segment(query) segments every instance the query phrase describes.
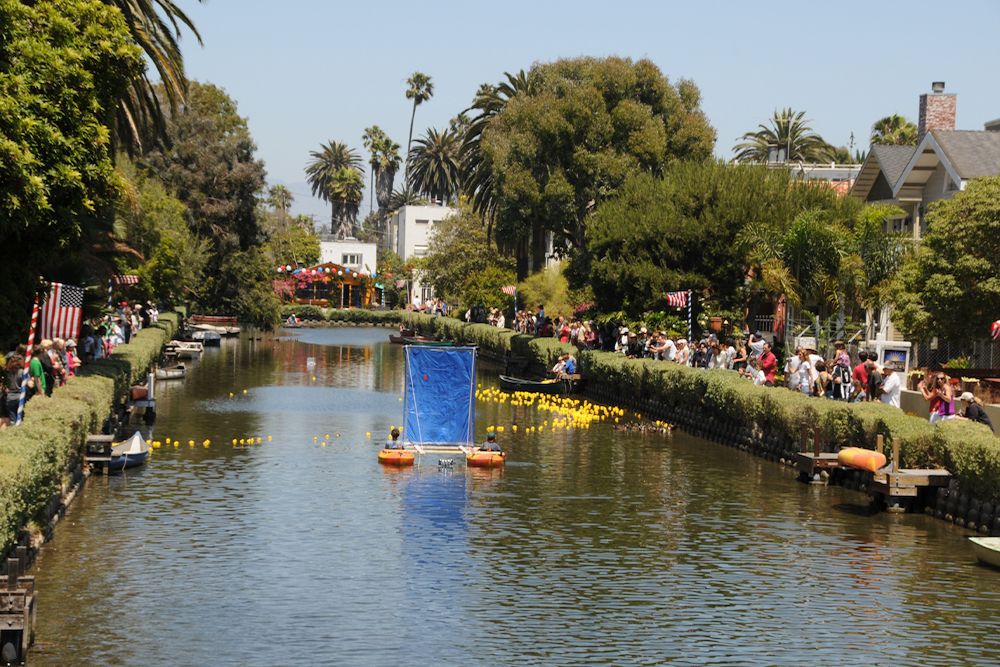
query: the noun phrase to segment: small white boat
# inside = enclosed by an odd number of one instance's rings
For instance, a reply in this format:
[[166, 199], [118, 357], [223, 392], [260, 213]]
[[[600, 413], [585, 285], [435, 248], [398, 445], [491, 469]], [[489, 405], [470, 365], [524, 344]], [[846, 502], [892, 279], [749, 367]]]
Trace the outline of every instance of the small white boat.
[[130, 439], [114, 444], [111, 453], [111, 459], [107, 464], [108, 471], [116, 471], [137, 466], [146, 462], [149, 451], [149, 445], [137, 430]]
[[191, 338], [195, 341], [202, 343], [206, 347], [219, 347], [221, 344], [221, 335], [213, 331], [197, 330], [192, 333]]
[[166, 368], [157, 368], [155, 372], [155, 376], [158, 380], [181, 379], [185, 377], [186, 373], [186, 367], [182, 364], [178, 364], [177, 366]]
[[167, 344], [166, 348], [167, 354], [173, 354], [179, 358], [196, 358], [202, 354], [204, 349], [202, 343], [194, 341], [184, 341], [172, 340]]
[[314, 357], [307, 357], [306, 364], [307, 369], [314, 369], [316, 366], [316, 361]]
[[1000, 568], [1000, 537], [970, 537], [976, 557], [982, 562], [995, 567]]

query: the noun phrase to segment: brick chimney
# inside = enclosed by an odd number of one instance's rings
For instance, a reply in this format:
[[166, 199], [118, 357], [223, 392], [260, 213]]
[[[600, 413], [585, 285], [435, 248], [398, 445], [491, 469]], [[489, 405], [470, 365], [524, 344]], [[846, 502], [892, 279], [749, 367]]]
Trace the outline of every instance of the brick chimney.
[[918, 129], [920, 139], [930, 130], [956, 130], [956, 116], [957, 96], [953, 94], [944, 94], [945, 82], [933, 82], [932, 87], [932, 93], [921, 95], [919, 99], [919, 112]]

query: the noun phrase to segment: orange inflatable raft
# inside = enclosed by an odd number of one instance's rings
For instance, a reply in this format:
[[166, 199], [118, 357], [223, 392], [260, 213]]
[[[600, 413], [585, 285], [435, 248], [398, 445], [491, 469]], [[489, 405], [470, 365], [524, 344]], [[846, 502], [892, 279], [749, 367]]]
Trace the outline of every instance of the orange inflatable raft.
[[410, 466], [414, 464], [415, 456], [413, 452], [401, 449], [383, 449], [378, 452], [378, 462], [385, 465], [402, 466]]
[[475, 449], [466, 456], [467, 466], [472, 467], [499, 467], [504, 465], [506, 456], [506, 452], [484, 451], [480, 449]]
[[838, 453], [838, 461], [841, 465], [864, 470], [871, 472], [876, 472], [885, 466], [887, 461], [886, 457], [882, 454], [871, 450], [855, 447], [849, 447], [840, 450]]

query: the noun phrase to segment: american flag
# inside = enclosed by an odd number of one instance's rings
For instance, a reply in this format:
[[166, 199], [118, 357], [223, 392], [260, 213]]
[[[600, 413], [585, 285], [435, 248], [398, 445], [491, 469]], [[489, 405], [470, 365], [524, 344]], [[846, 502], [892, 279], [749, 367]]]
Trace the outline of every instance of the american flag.
[[84, 288], [53, 282], [41, 311], [41, 332], [42, 338], [76, 338], [80, 329]]
[[991, 329], [992, 336], [994, 340], [1000, 340], [1000, 319], [996, 320], [998, 321], [993, 322]]
[[400, 280], [396, 280], [395, 284], [396, 288], [401, 289], [406, 287], [406, 282], [408, 282], [404, 279], [398, 279]]
[[500, 288], [503, 293], [507, 295], [512, 297], [516, 295], [516, 285], [507, 285]]
[[674, 292], [668, 292], [666, 295], [667, 305], [675, 307], [685, 307], [687, 304], [687, 291], [676, 291]]
[[131, 285], [139, 283], [139, 275], [128, 274], [128, 275], [117, 274], [113, 276], [114, 284], [121, 285]]

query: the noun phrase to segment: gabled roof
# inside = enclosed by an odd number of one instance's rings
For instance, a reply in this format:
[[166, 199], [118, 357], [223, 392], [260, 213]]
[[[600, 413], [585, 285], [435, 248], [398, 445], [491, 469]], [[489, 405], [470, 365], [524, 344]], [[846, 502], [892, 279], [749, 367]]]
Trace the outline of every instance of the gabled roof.
[[893, 196], [903, 199], [920, 199], [922, 191], [929, 178], [940, 165], [955, 185], [961, 189], [963, 182], [976, 177], [1000, 175], [1000, 137], [998, 133], [989, 131], [933, 130], [924, 136], [893, 188]]
[[959, 175], [963, 180], [1000, 174], [1000, 132], [982, 131], [948, 131], [936, 130], [931, 133]]
[[852, 188], [850, 195], [866, 201], [880, 174], [890, 187], [896, 183], [913, 154], [915, 146], [877, 145], [872, 145]]

